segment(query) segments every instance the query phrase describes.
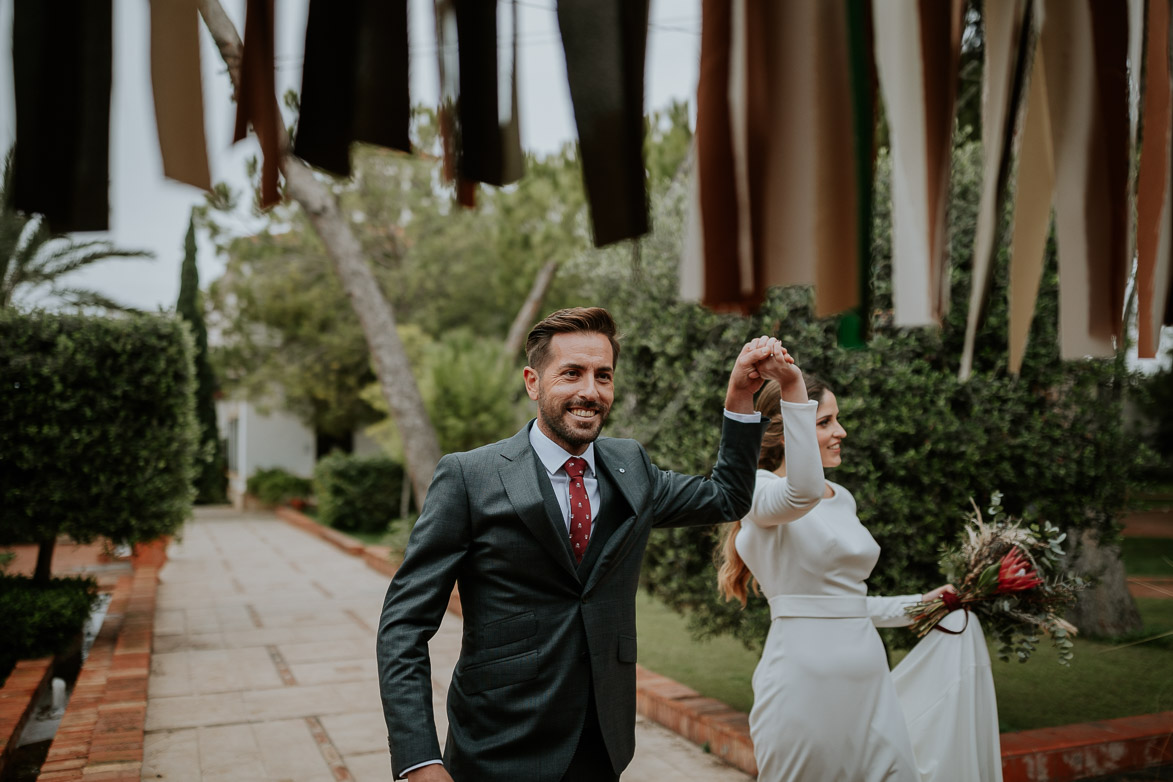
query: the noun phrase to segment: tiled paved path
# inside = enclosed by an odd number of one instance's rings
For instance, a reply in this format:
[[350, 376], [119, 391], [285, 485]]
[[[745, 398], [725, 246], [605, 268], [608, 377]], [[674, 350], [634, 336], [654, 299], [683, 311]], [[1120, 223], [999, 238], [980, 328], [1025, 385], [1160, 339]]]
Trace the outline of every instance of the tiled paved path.
[[[202, 782], [390, 780], [391, 775], [374, 662], [374, 634], [387, 580], [331, 546], [265, 514], [246, 515], [220, 510], [198, 512], [169, 550], [169, 561], [161, 572], [150, 678], [142, 779]], [[688, 781], [735, 782], [749, 779], [667, 730], [641, 719], [637, 725], [637, 754], [623, 782]], [[460, 645], [460, 619], [450, 614], [431, 645], [437, 722], [444, 722], [444, 695]]]

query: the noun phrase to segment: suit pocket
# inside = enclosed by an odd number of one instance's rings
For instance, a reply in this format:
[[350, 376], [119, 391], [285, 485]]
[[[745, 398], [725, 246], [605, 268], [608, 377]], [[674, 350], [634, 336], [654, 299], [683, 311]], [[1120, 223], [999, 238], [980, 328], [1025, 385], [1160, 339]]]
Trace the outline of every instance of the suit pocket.
[[538, 655], [536, 650], [468, 667], [458, 673], [462, 691], [469, 695], [527, 681], [536, 678], [538, 666]]
[[637, 639], [633, 636], [620, 635], [618, 638], [618, 661], [626, 663], [635, 663], [637, 660]]
[[482, 629], [482, 648], [487, 649], [494, 648], [532, 637], [536, 633], [537, 624], [534, 612], [527, 612], [488, 623]]

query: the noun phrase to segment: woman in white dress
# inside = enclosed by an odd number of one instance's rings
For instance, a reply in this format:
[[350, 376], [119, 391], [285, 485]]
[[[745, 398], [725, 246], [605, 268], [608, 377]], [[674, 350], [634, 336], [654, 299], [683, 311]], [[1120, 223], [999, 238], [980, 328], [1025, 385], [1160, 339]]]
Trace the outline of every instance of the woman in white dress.
[[[823, 383], [805, 381], [797, 367], [773, 361], [761, 374], [774, 379], [761, 390], [756, 407], [772, 420], [763, 439], [753, 504], [745, 520], [726, 526], [720, 551], [720, 592], [745, 604], [751, 582], [769, 601], [772, 621], [761, 660], [753, 676], [754, 703], [749, 719], [760, 781], [908, 782], [1001, 779], [992, 683], [984, 640], [973, 616], [960, 637], [933, 633], [909, 657], [918, 660], [905, 674], [913, 703], [902, 705], [877, 628], [908, 625], [904, 606], [954, 588], [946, 584], [925, 595], [868, 596], [865, 582], [877, 561], [881, 549], [857, 517], [854, 498], [844, 487], [824, 480], [823, 469], [839, 466], [845, 430], [839, 421], [836, 397]], [[910, 736], [910, 723], [935, 725], [926, 732], [927, 748]], [[976, 702], [984, 715], [977, 730], [969, 714]], [[948, 646], [943, 654], [927, 647]]]

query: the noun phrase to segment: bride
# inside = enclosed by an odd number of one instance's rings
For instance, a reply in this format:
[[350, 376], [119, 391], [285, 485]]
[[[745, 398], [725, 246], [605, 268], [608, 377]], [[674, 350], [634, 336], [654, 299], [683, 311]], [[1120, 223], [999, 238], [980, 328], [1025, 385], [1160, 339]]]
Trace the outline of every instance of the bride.
[[795, 781], [902, 782], [1002, 780], [996, 710], [987, 650], [976, 617], [955, 613], [942, 623], [960, 634], [931, 633], [890, 673], [883, 644], [875, 628], [908, 625], [904, 606], [954, 589], [947, 584], [924, 595], [868, 596], [865, 583], [878, 559], [881, 549], [857, 517], [854, 498], [843, 486], [824, 480], [823, 470], [841, 464], [841, 444], [847, 434], [839, 420], [836, 397], [822, 381], [804, 378], [799, 368], [778, 358], [762, 374], [773, 379], [762, 388], [755, 407], [771, 420], [763, 440], [752, 508], [744, 520], [726, 526], [719, 552], [719, 588], [726, 599], [737, 598], [744, 607], [750, 583], [768, 598], [772, 620], [762, 656], [753, 676], [754, 703], [750, 716], [750, 729], [761, 782]]

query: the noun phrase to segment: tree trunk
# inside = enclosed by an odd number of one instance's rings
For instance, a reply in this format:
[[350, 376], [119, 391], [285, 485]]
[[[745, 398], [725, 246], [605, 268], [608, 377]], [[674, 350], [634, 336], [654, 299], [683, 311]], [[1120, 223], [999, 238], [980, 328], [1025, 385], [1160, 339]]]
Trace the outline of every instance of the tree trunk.
[[1096, 637], [1113, 637], [1141, 629], [1143, 624], [1134, 600], [1129, 592], [1125, 573], [1118, 546], [1101, 543], [1095, 531], [1085, 530], [1081, 533], [1073, 530], [1068, 533], [1076, 541], [1072, 569], [1077, 574], [1093, 581], [1093, 586], [1083, 592], [1074, 607], [1068, 611], [1066, 618], [1077, 627], [1081, 635]]
[[[392, 307], [383, 295], [365, 258], [360, 244], [340, 210], [336, 198], [303, 161], [289, 153], [288, 139], [284, 137], [282, 161], [287, 193], [302, 206], [323, 243], [362, 326], [382, 392], [403, 441], [407, 471], [421, 508], [441, 451], [398, 333]], [[239, 89], [242, 43], [234, 25], [224, 12], [218, 0], [200, 0], [200, 12], [228, 68], [234, 89]]]
[[553, 260], [548, 262], [539, 272], [524, 303], [518, 312], [510, 328], [503, 347], [503, 361], [510, 362], [523, 347], [529, 331], [534, 323], [544, 297], [560, 265], [559, 261]]
[[40, 541], [38, 550], [36, 563], [33, 578], [33, 583], [39, 585], [46, 585], [50, 582], [52, 573], [51, 569], [54, 550], [56, 542], [56, 534], [48, 539]]

